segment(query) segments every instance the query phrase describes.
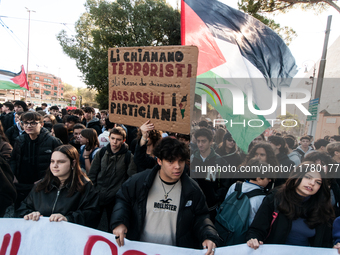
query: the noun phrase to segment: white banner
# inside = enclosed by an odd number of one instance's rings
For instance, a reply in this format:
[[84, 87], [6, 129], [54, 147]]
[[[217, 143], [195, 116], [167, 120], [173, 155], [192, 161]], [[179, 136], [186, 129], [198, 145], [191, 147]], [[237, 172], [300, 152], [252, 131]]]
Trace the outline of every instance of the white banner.
[[[25, 255], [29, 254], [36, 255], [54, 254], [71, 255], [140, 255], [175, 255], [182, 255], [195, 254], [200, 255], [205, 254], [206, 250], [197, 250], [184, 248], [125, 240], [125, 246], [119, 248], [116, 242], [114, 235], [93, 229], [70, 223], [64, 222], [49, 222], [48, 217], [42, 217], [38, 222], [28, 221], [22, 219], [0, 218], [0, 238], [1, 242], [0, 251], [0, 255]], [[246, 244], [217, 248], [214, 255], [227, 254], [234, 254], [241, 255], [246, 254], [265, 255], [298, 254], [319, 255], [338, 254], [336, 249], [311, 248], [306, 247], [279, 245], [262, 245], [257, 251], [250, 248]]]

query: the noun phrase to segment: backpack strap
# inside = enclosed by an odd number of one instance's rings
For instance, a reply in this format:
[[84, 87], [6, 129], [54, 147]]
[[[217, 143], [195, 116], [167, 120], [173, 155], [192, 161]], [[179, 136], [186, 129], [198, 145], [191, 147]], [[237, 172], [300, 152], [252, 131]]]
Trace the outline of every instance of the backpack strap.
[[244, 193], [242, 193], [242, 186], [243, 182], [239, 181], [237, 181], [235, 187], [235, 192], [238, 192], [237, 197], [237, 199], [242, 199], [243, 195], [246, 195], [249, 199], [253, 197], [261, 195], [265, 195], [265, 192], [261, 189], [255, 189], [251, 191]]
[[92, 162], [94, 153], [99, 149], [101, 148], [96, 147], [98, 148], [95, 148], [89, 156], [91, 162]]
[[105, 153], [107, 149], [107, 148], [105, 145], [104, 148], [103, 146], [99, 152], [100, 160], [101, 160]]
[[126, 167], [126, 171], [128, 169], [131, 159], [131, 154], [132, 154], [130, 150], [127, 150], [127, 153], [126, 151], [124, 161]]
[[264, 191], [261, 189], [255, 189], [246, 193], [245, 194], [249, 199], [256, 196], [262, 195], [266, 195]]
[[243, 182], [239, 181], [237, 181], [235, 187], [235, 192], [237, 192], [237, 199], [239, 200], [243, 198], [244, 194], [243, 192], [242, 194], [242, 186]]
[[[131, 154], [132, 154], [130, 150], [128, 150], [125, 155], [124, 162], [127, 168], [128, 168], [129, 165], [131, 160]], [[99, 152], [100, 160], [102, 159], [107, 149], [106, 145], [105, 147], [101, 148]]]
[[303, 160], [305, 153], [298, 149], [293, 150], [297, 152], [298, 152], [300, 156], [301, 162]]

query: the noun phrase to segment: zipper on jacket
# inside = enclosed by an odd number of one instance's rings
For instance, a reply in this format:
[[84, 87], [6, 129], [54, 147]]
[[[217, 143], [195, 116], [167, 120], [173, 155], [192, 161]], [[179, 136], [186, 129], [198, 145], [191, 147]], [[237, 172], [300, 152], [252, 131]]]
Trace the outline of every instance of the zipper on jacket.
[[56, 199], [55, 200], [52, 210], [52, 215], [53, 213], [57, 202], [60, 192], [60, 190], [58, 190]]

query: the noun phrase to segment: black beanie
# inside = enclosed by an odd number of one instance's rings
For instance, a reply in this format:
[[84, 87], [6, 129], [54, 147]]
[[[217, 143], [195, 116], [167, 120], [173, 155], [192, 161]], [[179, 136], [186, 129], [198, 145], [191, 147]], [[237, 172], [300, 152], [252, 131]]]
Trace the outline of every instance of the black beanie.
[[25, 102], [21, 101], [15, 101], [14, 106], [17, 105], [19, 105], [23, 108], [24, 112], [28, 111], [27, 104]]

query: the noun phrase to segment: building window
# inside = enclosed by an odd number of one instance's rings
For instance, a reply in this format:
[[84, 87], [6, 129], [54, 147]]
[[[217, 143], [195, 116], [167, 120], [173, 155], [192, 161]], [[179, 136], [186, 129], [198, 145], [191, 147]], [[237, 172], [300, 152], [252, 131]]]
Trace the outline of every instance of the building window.
[[63, 87], [60, 89], [63, 90]]
[[39, 77], [37, 76], [36, 75], [35, 80], [39, 80]]
[[34, 86], [39, 88], [40, 87], [40, 83], [34, 82], [33, 84]]
[[44, 94], [49, 95], [52, 93], [49, 91], [44, 91]]
[[57, 94], [58, 93], [54, 92], [54, 96], [57, 96]]
[[44, 78], [44, 82], [46, 82], [51, 83], [51, 79]]
[[61, 93], [61, 96], [63, 96], [63, 93]]
[[37, 89], [33, 89], [34, 93], [37, 93], [38, 95], [39, 91], [38, 89]]
[[54, 90], [58, 90], [58, 89], [55, 85]]
[[47, 89], [51, 89], [51, 85], [44, 84], [44, 88]]

